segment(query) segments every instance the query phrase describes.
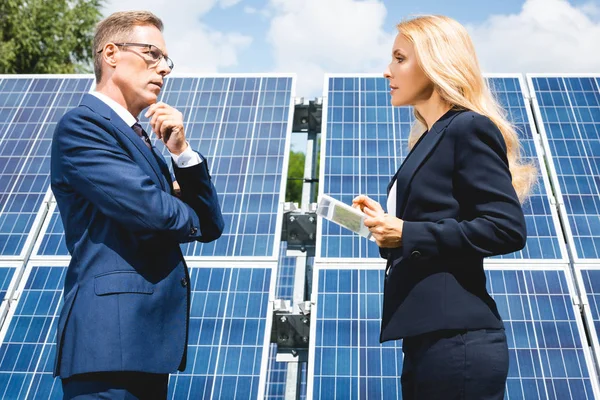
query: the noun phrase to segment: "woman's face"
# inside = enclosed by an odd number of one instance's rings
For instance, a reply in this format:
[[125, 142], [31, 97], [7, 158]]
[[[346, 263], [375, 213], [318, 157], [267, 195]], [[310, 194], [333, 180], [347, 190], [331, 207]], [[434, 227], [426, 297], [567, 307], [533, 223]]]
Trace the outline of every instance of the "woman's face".
[[392, 60], [384, 73], [384, 77], [389, 80], [390, 86], [391, 104], [395, 106], [416, 105], [430, 98], [434, 90], [434, 85], [425, 74], [420, 66], [412, 43], [401, 34], [397, 34], [392, 50]]

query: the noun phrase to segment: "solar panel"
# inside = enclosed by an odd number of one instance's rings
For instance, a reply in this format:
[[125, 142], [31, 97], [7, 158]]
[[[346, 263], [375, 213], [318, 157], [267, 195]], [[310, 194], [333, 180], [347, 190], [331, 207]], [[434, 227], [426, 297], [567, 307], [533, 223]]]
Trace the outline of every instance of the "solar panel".
[[12, 305], [7, 319], [0, 333], [0, 398], [62, 398], [60, 381], [52, 378], [55, 347], [54, 343], [58, 311], [62, 301], [62, 288], [66, 267], [54, 265], [27, 266], [18, 289], [19, 299]]
[[0, 266], [0, 301], [6, 300], [12, 283], [15, 272], [17, 270], [17, 266], [11, 263], [5, 264], [3, 262]]
[[[169, 399], [250, 398], [262, 398], [260, 387], [264, 387], [270, 324], [269, 292], [272, 286], [273, 263], [254, 264], [251, 268], [247, 263], [225, 267], [191, 265], [190, 272], [192, 295], [187, 368], [184, 372], [171, 375], [169, 383]], [[60, 381], [52, 379], [52, 369], [54, 360], [56, 325], [62, 300], [62, 285], [67, 266], [34, 261], [28, 266], [23, 279], [19, 299], [0, 335], [0, 398], [62, 398]]]
[[582, 297], [583, 307], [583, 314], [585, 318], [585, 322], [590, 333], [590, 338], [597, 362], [599, 361], [600, 353], [600, 265], [586, 265], [575, 268], [575, 274], [580, 292]]
[[2, 76], [0, 81], [0, 257], [20, 256], [26, 252], [26, 242], [31, 232], [37, 230], [33, 227], [41, 222], [41, 216], [35, 221], [49, 186], [49, 165], [50, 143], [56, 122], [67, 110], [77, 105], [84, 93], [88, 91], [92, 83], [91, 77], [83, 76], [47, 76], [34, 77], [22, 76]]
[[[282, 217], [279, 204], [283, 202], [289, 150], [295, 86], [295, 77], [286, 75], [260, 75], [226, 76], [206, 77], [177, 77], [167, 78], [161, 94], [161, 100], [176, 108], [184, 114], [186, 135], [191, 147], [198, 150], [207, 157], [212, 178], [218, 192], [225, 222], [225, 230], [220, 240], [210, 243], [193, 243], [182, 245], [183, 254], [188, 257], [202, 256], [222, 257], [260, 257], [277, 259]], [[55, 209], [36, 254], [40, 256], [64, 256], [68, 255], [64, 241], [63, 225]], [[170, 157], [162, 144], [151, 135], [157, 148], [171, 165]], [[143, 128], [148, 132], [152, 131], [147, 121]]]
[[[563, 268], [544, 268], [518, 269], [510, 267], [495, 267], [486, 269], [488, 289], [495, 300], [504, 319], [508, 341], [510, 362], [505, 399], [592, 399], [598, 396], [597, 379], [586, 339], [580, 314], [573, 302], [574, 292], [569, 271]], [[314, 297], [316, 312], [312, 317], [311, 347], [309, 355], [308, 397], [316, 399], [345, 398], [401, 399], [400, 377], [402, 366], [401, 342], [392, 341], [379, 345], [379, 336], [384, 272], [378, 267], [355, 269], [341, 269], [334, 264], [317, 265]]]
[[[410, 107], [391, 107], [389, 100], [389, 84], [386, 79], [372, 75], [345, 76], [331, 75], [326, 79], [325, 96], [323, 104], [324, 131], [322, 135], [320, 191], [349, 204], [354, 196], [363, 193], [376, 200], [385, 207], [387, 185], [407, 153], [407, 140], [413, 120], [412, 111]], [[519, 261], [523, 259], [565, 263], [567, 256], [555, 209], [551, 202], [548, 179], [545, 168], [540, 168], [541, 154], [533, 128], [531, 113], [523, 95], [521, 82], [519, 76], [488, 77], [488, 82], [507, 111], [509, 118], [518, 128], [525, 158], [539, 167], [540, 175], [534, 191], [524, 206], [528, 232], [527, 246], [520, 252], [497, 257], [496, 259]], [[367, 241], [332, 223], [322, 219], [317, 240], [317, 254], [320, 259], [352, 258], [359, 259], [380, 257], [375, 243]]]
[[18, 274], [21, 267], [15, 263], [0, 263], [0, 328], [1, 328], [8, 309], [9, 303], [12, 297]]
[[533, 94], [534, 108], [549, 160], [549, 166], [557, 196], [568, 242], [575, 262], [600, 262], [600, 75], [589, 76], [579, 75], [575, 76], [537, 75], [527, 75], [528, 82]]
[[249, 268], [241, 264], [239, 268], [192, 268], [193, 291], [191, 309], [190, 333], [188, 349], [188, 365], [186, 371], [171, 376], [169, 384], [171, 399], [247, 398], [263, 398], [264, 386], [270, 336], [271, 310], [268, 303], [273, 274], [273, 266], [256, 266]]

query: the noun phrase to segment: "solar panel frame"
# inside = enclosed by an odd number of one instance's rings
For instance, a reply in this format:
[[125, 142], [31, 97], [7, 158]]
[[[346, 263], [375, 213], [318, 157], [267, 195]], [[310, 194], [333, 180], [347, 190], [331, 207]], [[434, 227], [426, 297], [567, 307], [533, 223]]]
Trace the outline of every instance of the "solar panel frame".
[[[525, 260], [529, 263], [540, 265], [554, 264], [561, 265], [569, 261], [568, 253], [560, 223], [558, 212], [556, 208], [556, 201], [552, 193], [551, 181], [544, 166], [543, 149], [540, 136], [535, 124], [535, 120], [531, 108], [527, 106], [529, 101], [528, 88], [521, 74], [485, 74], [485, 78], [507, 78], [517, 79], [520, 86], [520, 93], [523, 98], [527, 120], [526, 122], [533, 136], [532, 141], [534, 145], [541, 178], [539, 184], [543, 186], [545, 195], [540, 193], [539, 196], [544, 197], [549, 208], [551, 220], [556, 234], [556, 242], [561, 257], [550, 259], [537, 258], [533, 259], [526, 258], [520, 259], [502, 259], [498, 258], [486, 259], [486, 265], [521, 265]], [[324, 194], [325, 183], [326, 179], [325, 170], [326, 169], [328, 124], [329, 118], [329, 86], [330, 78], [379, 78], [381, 74], [362, 73], [364, 74], [325, 74], [324, 78], [321, 145], [319, 181], [322, 183], [319, 187], [319, 195]], [[373, 262], [377, 263], [386, 261], [379, 261], [375, 258], [363, 257], [322, 257], [322, 251], [324, 231], [322, 217], [319, 217], [316, 242], [316, 251], [315, 262], [322, 263], [360, 264]], [[361, 239], [361, 246], [367, 246], [367, 239]], [[400, 160], [396, 155], [396, 169], [400, 164]], [[400, 123], [394, 119], [394, 125]], [[355, 106], [358, 110], [361, 106]], [[401, 135], [397, 131], [395, 135]]]
[[[283, 203], [284, 203], [290, 152], [292, 128], [295, 100], [296, 84], [297, 80], [295, 74], [274, 73], [230, 74], [214, 73], [216, 74], [175, 74], [167, 77], [159, 102], [168, 92], [169, 83], [174, 79], [225, 79], [246, 78], [250, 79], [257, 78], [286, 78], [291, 79], [290, 95], [287, 103], [288, 114], [282, 163], [281, 178], [278, 191], [279, 201], [277, 201], [276, 222], [273, 237], [273, 253], [268, 256], [244, 256], [236, 255], [214, 256], [206, 256], [186, 255], [186, 260], [210, 260], [214, 262], [229, 261], [275, 261], [279, 258], [280, 242], [283, 220]], [[62, 224], [58, 217], [58, 212], [55, 206], [55, 201], [52, 197], [50, 206], [49, 217], [43, 222], [42, 233], [35, 244], [31, 260], [65, 260], [70, 257], [64, 254], [60, 255], [48, 255], [40, 254], [41, 248], [48, 236], [52, 235], [53, 224]], [[189, 112], [185, 117], [184, 127], [192, 123], [193, 112]], [[238, 230], [232, 228], [231, 234], [237, 236]], [[143, 122], [143, 126], [149, 131], [148, 122]], [[255, 125], [259, 122], [257, 115], [253, 120]], [[254, 160], [248, 156], [248, 166]], [[209, 164], [211, 163], [210, 154], [206, 154]], [[259, 100], [254, 108], [260, 109]], [[223, 104], [223, 109], [227, 110], [227, 104]], [[156, 141], [155, 136], [151, 135], [154, 142]], [[237, 208], [244, 209], [243, 205]], [[249, 170], [245, 174], [250, 175]], [[90, 90], [94, 90], [94, 85]], [[227, 89], [227, 93], [232, 92]]]
[[[574, 239], [574, 237], [570, 222], [570, 216], [566, 208], [562, 190], [559, 179], [559, 175], [555, 163], [555, 156], [550, 145], [548, 133], [545, 126], [545, 121], [542, 115], [541, 105], [534, 84], [533, 80], [537, 78], [556, 78], [560, 79], [569, 78], [594, 78], [600, 94], [600, 74], [560, 73], [528, 73], [526, 76], [527, 85], [531, 96], [534, 114], [542, 141], [543, 149], [548, 160], [547, 167], [550, 171], [550, 177], [556, 196], [556, 200], [560, 218], [563, 222], [562, 227], [564, 229], [570, 257], [573, 263], [582, 264], [595, 264], [600, 263], [600, 258], [583, 258], [579, 256]], [[573, 106], [570, 104], [569, 111], [573, 112]], [[576, 116], [574, 118], [575, 124], [579, 122]], [[564, 92], [568, 95], [570, 91]]]
[[[55, 92], [47, 91], [35, 85], [40, 81], [55, 81], [59, 88], [73, 83], [78, 84], [78, 80], [84, 81], [89, 79], [89, 83], [79, 82], [87, 86], [91, 84], [92, 75], [78, 74], [65, 75], [55, 74], [41, 75], [29, 74], [21, 75], [0, 75], [0, 81], [3, 85], [10, 81], [31, 80], [22, 92], [23, 96], [15, 110], [15, 114], [10, 122], [7, 122], [5, 132], [9, 132], [10, 126], [14, 123], [24, 123], [15, 121], [20, 110], [25, 108], [25, 102], [30, 94], [49, 94], [50, 104], [42, 108], [44, 112], [41, 121], [28, 121], [24, 124], [35, 124], [35, 135], [28, 139], [28, 147], [19, 163], [21, 164], [18, 174], [13, 174], [15, 178], [11, 188], [7, 193], [6, 200], [0, 214], [4, 212], [4, 208], [8, 205], [10, 197], [17, 195], [16, 189], [23, 178], [32, 175], [41, 175], [29, 169], [32, 157], [41, 158], [49, 158], [49, 148], [46, 155], [39, 152], [42, 143], [51, 139], [48, 135], [47, 125], [55, 123], [57, 109], [60, 112], [67, 107], [63, 103], [64, 98], [59, 95], [63, 93], [59, 89]], [[49, 167], [48, 170], [48, 190], [42, 193], [26, 192], [38, 196], [39, 208], [30, 212], [35, 215], [27, 233], [19, 254], [9, 255], [0, 254], [0, 260], [25, 260], [31, 252], [32, 247], [42, 225], [47, 212], [46, 204], [49, 199]], [[72, 96], [81, 93], [76, 88], [71, 87], [68, 94]], [[5, 136], [0, 136], [0, 147], [5, 139]], [[29, 106], [28, 109], [36, 109]], [[46, 172], [42, 171], [42, 175]]]
[[[589, 375], [590, 383], [594, 398], [600, 398], [600, 389], [594, 355], [587, 345], [583, 319], [579, 311], [579, 298], [577, 294], [574, 277], [568, 265], [559, 265], [552, 263], [548, 263], [542, 266], [536, 265], [519, 266], [515, 265], [502, 265], [486, 266], [485, 271], [515, 271], [520, 272], [525, 271], [544, 272], [557, 271], [565, 273], [565, 279], [572, 302], [573, 312], [585, 362]], [[359, 267], [352, 265], [343, 265], [338, 263], [320, 262], [315, 264], [313, 280], [313, 290], [311, 301], [313, 305], [311, 315], [310, 345], [309, 350], [307, 376], [307, 398], [319, 398], [314, 396], [315, 382], [315, 361], [318, 313], [319, 309], [319, 282], [321, 270], [354, 270], [365, 271], [374, 270], [384, 274], [384, 269], [376, 263], [364, 263]], [[401, 346], [398, 341], [392, 341], [380, 346], [387, 349], [392, 347], [401, 353]], [[367, 349], [368, 345], [362, 346], [358, 338], [356, 350]], [[401, 398], [400, 387], [400, 376], [397, 375], [397, 389], [400, 394], [398, 398]], [[534, 379], [554, 379], [545, 377], [542, 370], [542, 376]], [[506, 324], [511, 319], [503, 316]], [[553, 398], [552, 396], [547, 394], [547, 398]], [[360, 291], [355, 294], [365, 294]], [[509, 371], [509, 381], [512, 375]], [[358, 371], [359, 378], [363, 377]], [[357, 388], [358, 392], [360, 397], [360, 389]], [[507, 334], [507, 340], [511, 341]], [[543, 348], [538, 345], [538, 349]], [[362, 307], [358, 304], [357, 308]]]

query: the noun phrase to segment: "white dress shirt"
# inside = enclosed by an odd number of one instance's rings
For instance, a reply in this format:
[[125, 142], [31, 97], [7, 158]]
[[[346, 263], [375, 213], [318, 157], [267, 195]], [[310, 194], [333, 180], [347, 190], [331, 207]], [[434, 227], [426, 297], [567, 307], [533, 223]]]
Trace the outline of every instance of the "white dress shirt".
[[[128, 126], [132, 127], [132, 126], [139, 121], [125, 108], [117, 102], [104, 94], [96, 91], [90, 92], [90, 94], [96, 97], [110, 107]], [[177, 155], [170, 152], [169, 153], [174, 162], [178, 167], [183, 168], [189, 167], [200, 164], [202, 160], [198, 153], [192, 150], [188, 142], [188, 147], [181, 154]]]

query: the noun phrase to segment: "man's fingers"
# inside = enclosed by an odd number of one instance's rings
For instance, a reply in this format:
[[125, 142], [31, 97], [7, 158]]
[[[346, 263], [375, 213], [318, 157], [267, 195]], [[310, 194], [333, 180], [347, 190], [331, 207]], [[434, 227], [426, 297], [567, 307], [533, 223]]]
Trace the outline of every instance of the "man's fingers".
[[157, 102], [159, 103], [152, 104], [144, 115], [147, 118], [157, 113], [163, 112], [166, 110], [173, 109], [174, 111], [174, 108], [163, 102]]
[[163, 127], [166, 121], [167, 121], [169, 117], [170, 116], [163, 114], [159, 116], [158, 116], [156, 120], [157, 127], [162, 134], [164, 134], [164, 129]]
[[146, 119], [147, 118], [154, 114], [156, 110], [160, 103], [156, 103], [151, 105], [150, 106], [145, 114]]

